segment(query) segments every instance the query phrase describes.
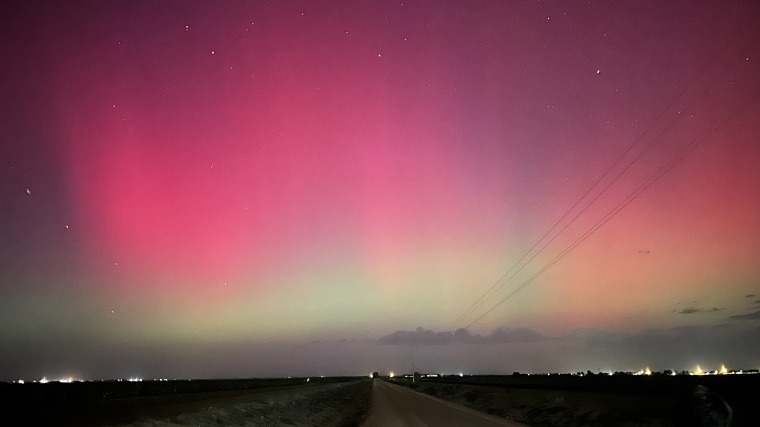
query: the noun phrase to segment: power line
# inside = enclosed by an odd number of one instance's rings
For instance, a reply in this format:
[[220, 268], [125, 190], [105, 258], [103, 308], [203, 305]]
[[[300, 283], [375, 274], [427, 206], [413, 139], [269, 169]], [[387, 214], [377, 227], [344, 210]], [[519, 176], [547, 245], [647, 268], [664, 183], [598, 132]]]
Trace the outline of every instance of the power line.
[[[563, 227], [520, 266], [524, 259], [561, 224], [564, 219], [579, 205], [642, 140], [646, 134], [658, 124], [659, 120], [654, 120], [614, 162], [542, 236], [522, 255], [520, 259], [485, 292], [462, 314], [452, 322], [452, 327], [472, 314], [494, 295], [497, 291], [501, 289], [516, 275], [521, 271], [550, 244], [571, 225], [613, 185], [651, 148], [672, 128], [679, 119], [676, 115], [654, 139], [587, 204]], [[683, 111], [688, 111], [711, 89], [715, 86], [728, 70], [727, 66], [699, 92]], [[663, 113], [667, 113], [679, 98], [683, 97], [689, 90], [698, 77], [706, 75], [709, 63], [700, 73], [696, 74], [680, 93], [673, 97]]]
[[[647, 189], [651, 186], [683, 160], [739, 113], [746, 106], [742, 105], [741, 107], [736, 109], [725, 119], [720, 122], [702, 138], [692, 142], [679, 152], [669, 161], [652, 174], [651, 176], [632, 192], [620, 203], [548, 263], [504, 298], [484, 313], [468, 324], [465, 328], [470, 327], [504, 303], [510, 299], [520, 291], [529, 285], [537, 278], [550, 268], [594, 233], [637, 198]], [[757, 98], [760, 93], [755, 93], [746, 104], [748, 105]]]
[[[521, 271], [565, 230], [571, 225], [632, 167], [651, 147], [655, 145], [665, 133], [673, 127], [678, 118], [676, 115], [654, 139], [586, 205], [563, 227], [520, 266], [524, 259], [551, 234], [567, 217], [618, 165], [643, 139], [645, 135], [651, 131], [659, 121], [655, 119], [603, 173], [563, 214], [520, 258], [511, 268], [494, 283], [462, 314], [452, 322], [452, 327], [470, 315], [479, 308], [499, 290], [505, 286], [513, 277]], [[685, 85], [683, 90], [671, 99], [670, 105], [665, 108], [663, 114], [671, 109], [676, 100], [684, 96], [696, 78], [695, 76], [692, 81]], [[692, 108], [696, 103], [716, 82], [711, 82], [689, 105], [685, 110]], [[725, 69], [716, 79], [717, 80], [725, 73]], [[703, 72], [697, 75], [703, 75]]]

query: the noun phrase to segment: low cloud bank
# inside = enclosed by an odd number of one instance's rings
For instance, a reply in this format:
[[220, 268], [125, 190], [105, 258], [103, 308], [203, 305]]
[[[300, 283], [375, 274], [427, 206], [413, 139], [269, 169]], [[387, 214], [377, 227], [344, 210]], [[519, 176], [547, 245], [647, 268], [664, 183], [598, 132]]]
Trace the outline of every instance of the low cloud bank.
[[506, 343], [515, 343], [538, 342], [549, 338], [534, 330], [526, 328], [501, 328], [493, 331], [487, 335], [473, 334], [465, 329], [459, 329], [453, 332], [437, 332], [419, 327], [412, 331], [406, 331], [400, 330], [384, 336], [378, 339], [379, 343], [389, 345], [409, 345], [413, 344], [424, 345], [441, 345], [454, 343], [475, 344]]
[[678, 312], [680, 314], [684, 314], [705, 313], [710, 313], [717, 312], [722, 310], [722, 308], [714, 307], [710, 309], [702, 309], [694, 307], [687, 307]]
[[730, 316], [731, 319], [748, 320], [756, 320], [760, 319], [760, 310], [757, 311], [741, 315], [734, 315]]

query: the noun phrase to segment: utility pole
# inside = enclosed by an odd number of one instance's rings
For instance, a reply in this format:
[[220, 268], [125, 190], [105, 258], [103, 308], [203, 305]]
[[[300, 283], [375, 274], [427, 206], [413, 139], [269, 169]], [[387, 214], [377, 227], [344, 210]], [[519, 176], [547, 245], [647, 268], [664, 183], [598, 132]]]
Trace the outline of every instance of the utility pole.
[[416, 381], [416, 376], [414, 360], [414, 341], [412, 341], [411, 346], [411, 359], [412, 371], [413, 383], [417, 382]]

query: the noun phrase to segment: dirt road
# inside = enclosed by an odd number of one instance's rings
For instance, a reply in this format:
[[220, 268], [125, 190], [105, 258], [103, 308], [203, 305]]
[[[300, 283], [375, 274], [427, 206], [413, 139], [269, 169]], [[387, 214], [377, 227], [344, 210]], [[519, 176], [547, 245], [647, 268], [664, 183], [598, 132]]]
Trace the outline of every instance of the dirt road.
[[371, 406], [367, 419], [362, 425], [366, 427], [385, 426], [391, 427], [458, 426], [483, 427], [508, 426], [517, 427], [526, 425], [479, 412], [461, 405], [424, 394], [416, 392], [408, 388], [392, 384], [375, 378], [373, 386]]

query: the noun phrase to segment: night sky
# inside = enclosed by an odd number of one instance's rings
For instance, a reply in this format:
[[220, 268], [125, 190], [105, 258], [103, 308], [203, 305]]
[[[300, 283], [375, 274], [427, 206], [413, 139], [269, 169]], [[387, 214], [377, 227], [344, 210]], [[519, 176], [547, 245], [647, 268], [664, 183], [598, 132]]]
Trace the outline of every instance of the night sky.
[[760, 4], [756, 1], [396, 1], [211, 2], [185, 1], [2, 2], [0, 20], [0, 380], [55, 378], [179, 377], [183, 378], [363, 374], [373, 371], [411, 371], [412, 355], [418, 371], [479, 373], [662, 369], [760, 368]]

